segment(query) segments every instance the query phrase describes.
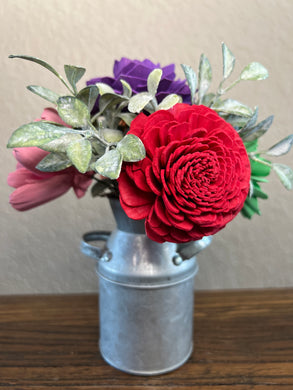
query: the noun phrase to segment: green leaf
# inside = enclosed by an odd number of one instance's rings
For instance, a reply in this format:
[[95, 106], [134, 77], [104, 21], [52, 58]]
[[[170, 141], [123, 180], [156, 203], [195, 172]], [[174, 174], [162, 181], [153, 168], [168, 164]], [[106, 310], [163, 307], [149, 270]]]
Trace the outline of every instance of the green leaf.
[[109, 143], [118, 143], [123, 137], [123, 132], [119, 130], [109, 129], [101, 129], [100, 132], [105, 141]]
[[64, 68], [67, 79], [72, 87], [73, 87], [74, 92], [77, 93], [76, 87], [76, 83], [81, 79], [84, 74], [86, 70], [85, 68], [73, 66], [74, 65], [64, 65]]
[[254, 182], [253, 185], [253, 196], [256, 197], [264, 199], [268, 199], [268, 195], [264, 192], [263, 192], [258, 184]]
[[246, 198], [246, 200], [241, 210], [241, 214], [245, 217], [249, 219], [251, 219], [253, 215], [257, 213], [256, 209], [257, 210], [259, 211], [258, 204], [258, 199], [256, 198], [252, 198], [254, 203], [252, 207], [251, 206], [247, 200], [250, 198]]
[[259, 207], [257, 198], [253, 197], [251, 198], [247, 197], [245, 201], [245, 205], [249, 207], [251, 209], [256, 213], [259, 215], [261, 215]]
[[60, 96], [60, 95], [51, 90], [40, 86], [30, 85], [26, 87], [28, 88], [27, 89], [37, 95], [52, 103], [57, 104], [57, 101]]
[[247, 117], [250, 117], [253, 113], [253, 111], [247, 106], [235, 100], [231, 99], [227, 99], [222, 101], [218, 100], [213, 104], [211, 108], [218, 112], [221, 112], [236, 115]]
[[226, 43], [222, 43], [222, 48], [223, 66], [223, 79], [226, 80], [231, 74], [234, 68], [235, 62], [235, 58], [233, 54], [225, 44]]
[[268, 76], [268, 72], [266, 68], [264, 66], [257, 62], [253, 62], [249, 64], [241, 71], [240, 78], [242, 80], [263, 80], [267, 78]]
[[183, 70], [189, 87], [191, 95], [191, 103], [194, 104], [194, 100], [197, 86], [197, 77], [195, 71], [189, 65], [181, 64], [181, 66]]
[[146, 92], [142, 92], [144, 93], [140, 93], [133, 96], [129, 99], [128, 110], [132, 113], [137, 113], [141, 112], [146, 105], [153, 99], [153, 96], [150, 94]]
[[104, 155], [106, 149], [105, 145], [101, 143], [98, 139], [92, 139], [91, 141], [92, 149], [93, 153], [98, 156], [100, 157], [100, 156]]
[[153, 96], [151, 97], [155, 97], [156, 93], [157, 93], [157, 89], [161, 80], [162, 74], [162, 70], [160, 69], [154, 69], [149, 75], [147, 81], [147, 89], [149, 94]]
[[276, 144], [270, 148], [265, 152], [267, 155], [274, 156], [279, 156], [287, 154], [290, 150], [292, 146], [293, 142], [293, 134], [290, 135], [280, 141]]
[[91, 144], [89, 140], [83, 138], [83, 139], [70, 143], [66, 150], [67, 154], [67, 155], [73, 164], [77, 169], [79, 172], [83, 173], [87, 172], [92, 155], [92, 149]]
[[240, 130], [239, 135], [241, 136], [242, 133], [247, 133], [255, 124], [257, 120], [258, 116], [258, 107], [255, 107], [255, 109], [252, 115], [248, 120], [244, 127]]
[[36, 167], [38, 169], [43, 172], [56, 172], [67, 168], [71, 166], [72, 165], [71, 161], [67, 158], [66, 154], [58, 153], [50, 153], [41, 160]]
[[105, 93], [100, 97], [99, 104], [100, 113], [102, 113], [106, 110], [128, 100], [128, 98], [123, 97], [123, 96], [110, 93]]
[[168, 95], [163, 99], [159, 105], [158, 104], [157, 110], [167, 110], [174, 106], [176, 104], [182, 102], [182, 97], [176, 94], [171, 94], [169, 95]]
[[105, 94], [114, 94], [115, 96], [115, 92], [113, 88], [112, 88], [108, 85], [104, 83], [98, 82], [100, 83], [96, 83], [96, 85], [99, 90], [99, 92], [101, 96]]
[[202, 100], [202, 104], [208, 107], [210, 107], [211, 104], [213, 100], [216, 95], [213, 93], [209, 93], [205, 95], [204, 96]]
[[65, 86], [70, 90], [70, 89], [68, 85], [62, 76], [50, 65], [46, 62], [38, 58], [24, 55], [9, 55], [9, 58], [18, 58], [28, 60], [36, 63], [44, 67], [51, 72], [60, 79]]
[[47, 143], [40, 146], [39, 147], [43, 150], [51, 152], [66, 153], [66, 150], [69, 144], [73, 142], [73, 141], [77, 141], [83, 139], [81, 135], [77, 134], [67, 134], [59, 138], [53, 140]]
[[129, 83], [128, 84], [125, 80], [121, 79], [120, 80], [120, 81], [123, 87], [123, 95], [129, 98], [132, 96], [132, 89]]
[[97, 86], [95, 85], [90, 85], [80, 90], [76, 96], [79, 100], [83, 102], [88, 108], [88, 109], [90, 113], [94, 106], [99, 94], [99, 90]]
[[132, 121], [136, 116], [135, 114], [129, 113], [119, 113], [117, 116], [121, 119], [126, 123], [126, 125], [130, 127], [130, 125]]
[[120, 152], [122, 156], [124, 161], [129, 162], [136, 162], [142, 160], [146, 155], [145, 149], [143, 144], [139, 137], [136, 136], [132, 134], [127, 134], [118, 144], [116, 149]]
[[240, 135], [243, 140], [245, 140], [245, 142], [250, 141], [257, 139], [266, 133], [272, 124], [274, 117], [273, 115], [269, 117], [260, 122], [255, 126], [249, 129], [243, 131], [242, 130]]
[[246, 203], [244, 203], [243, 208], [242, 207], [241, 212], [242, 216], [247, 217], [245, 218], [251, 219], [252, 217], [255, 213], [255, 211], [250, 208]]
[[207, 57], [203, 54], [202, 54], [200, 58], [199, 70], [198, 75], [199, 79], [198, 88], [198, 92], [199, 104], [201, 104], [204, 96], [209, 88], [212, 78], [212, 71], [211, 66]]
[[257, 150], [258, 144], [257, 138], [256, 140], [248, 142], [244, 142], [245, 147], [247, 152], [249, 153], [251, 152], [255, 152]]
[[94, 166], [94, 169], [101, 175], [109, 178], [113, 180], [118, 178], [120, 174], [122, 163], [122, 156], [120, 152], [116, 149], [112, 149], [104, 154], [102, 157], [97, 160]]
[[238, 131], [239, 135], [241, 130], [239, 130], [239, 129], [246, 125], [246, 124], [249, 119], [250, 118], [242, 116], [230, 114], [226, 116], [224, 116], [222, 115], [223, 118], [235, 128]]
[[287, 190], [291, 190], [293, 186], [293, 172], [291, 168], [285, 164], [273, 163], [272, 166], [274, 170], [277, 174], [281, 182]]
[[[253, 176], [267, 176], [269, 175], [271, 170], [271, 166], [266, 165], [261, 163], [261, 162], [253, 160], [250, 160], [251, 170]], [[258, 157], [259, 160], [262, 161], [269, 163], [268, 161]]]
[[63, 96], [58, 99], [57, 103], [57, 107], [58, 113], [62, 120], [74, 128], [83, 128], [87, 127], [87, 123], [90, 119], [90, 115], [89, 111], [87, 107], [83, 102], [76, 98], [72, 96]]
[[7, 146], [9, 148], [20, 147], [35, 146], [39, 146], [49, 142], [54, 139], [61, 137], [69, 133], [74, 133], [75, 131], [69, 128], [53, 125], [50, 123], [39, 121], [37, 122], [33, 122], [22, 126], [15, 130], [9, 140]]
[[251, 175], [251, 179], [254, 181], [259, 182], [268, 183], [268, 180], [262, 177], [258, 177], [258, 176]]

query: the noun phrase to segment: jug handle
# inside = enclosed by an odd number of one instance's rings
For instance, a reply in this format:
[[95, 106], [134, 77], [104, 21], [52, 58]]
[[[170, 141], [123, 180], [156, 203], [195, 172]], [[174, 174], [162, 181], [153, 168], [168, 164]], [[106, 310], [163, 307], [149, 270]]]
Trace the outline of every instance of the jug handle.
[[[80, 245], [80, 249], [82, 253], [96, 260], [100, 260], [104, 257], [107, 258], [107, 249], [102, 249], [98, 247], [91, 244], [90, 243], [90, 242], [97, 241], [107, 241], [111, 233], [110, 231], [91, 231], [93, 232], [89, 232], [85, 233], [82, 237], [82, 240]], [[106, 259], [109, 260], [111, 259]]]
[[[181, 259], [181, 261], [188, 260], [190, 259], [210, 245], [212, 241], [212, 237], [210, 236], [205, 236], [200, 240], [194, 241], [181, 244], [177, 244], [177, 252], [179, 255]], [[180, 262], [180, 259], [177, 259], [177, 262]]]
[[[81, 242], [80, 249], [82, 253], [89, 257], [99, 260], [109, 261], [111, 257], [111, 253], [106, 249], [102, 249], [89, 243], [91, 242], [98, 241], [107, 241], [111, 233], [110, 231], [93, 231], [84, 234]], [[183, 260], [188, 260], [192, 258], [211, 244], [212, 240], [212, 236], [206, 236], [199, 240], [181, 244], [177, 244], [177, 254], [176, 259], [172, 259], [174, 260], [178, 266]]]

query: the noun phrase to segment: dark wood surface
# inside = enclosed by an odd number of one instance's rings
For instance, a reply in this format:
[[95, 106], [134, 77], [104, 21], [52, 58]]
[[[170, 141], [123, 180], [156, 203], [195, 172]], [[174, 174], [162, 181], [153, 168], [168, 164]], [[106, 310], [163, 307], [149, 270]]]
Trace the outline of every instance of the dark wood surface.
[[98, 352], [98, 328], [97, 295], [0, 297], [0, 389], [33, 390], [61, 390], [126, 389], [137, 390], [141, 389], [220, 390], [262, 390], [266, 389], [277, 390], [293, 389], [293, 289], [277, 290], [238, 291], [220, 292], [195, 292], [194, 341], [194, 352], [186, 364], [172, 373], [151, 377], [137, 377], [118, 371], [104, 363]]

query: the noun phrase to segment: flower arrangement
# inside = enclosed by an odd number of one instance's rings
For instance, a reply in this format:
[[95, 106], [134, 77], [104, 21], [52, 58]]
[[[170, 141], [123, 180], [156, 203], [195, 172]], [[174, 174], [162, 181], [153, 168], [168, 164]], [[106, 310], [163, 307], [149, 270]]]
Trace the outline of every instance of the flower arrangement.
[[177, 80], [173, 64], [163, 67], [148, 60], [141, 61], [124, 58], [114, 63], [114, 77], [100, 77], [89, 80], [86, 87], [78, 90], [76, 85], [85, 73], [85, 68], [68, 65], [64, 66], [66, 79], [47, 63], [37, 58], [26, 56], [11, 56], [35, 62], [46, 68], [60, 79], [70, 93], [61, 95], [41, 86], [30, 85], [27, 89], [54, 104], [56, 108], [46, 108], [40, 119], [20, 127], [14, 132], [8, 142], [8, 148], [14, 148], [14, 155], [18, 162], [16, 171], [9, 175], [8, 184], [17, 189], [11, 194], [10, 203], [16, 209], [22, 211], [42, 204], [60, 196], [72, 187], [77, 197], [82, 197], [92, 183], [92, 196], [119, 197], [121, 206], [129, 217], [136, 220], [145, 219], [146, 234], [154, 241], [182, 243], [196, 240], [219, 231], [239, 213], [248, 218], [259, 212], [258, 200], [268, 198], [261, 185], [273, 169], [286, 188], [291, 189], [293, 185], [293, 171], [287, 165], [271, 162], [269, 158], [283, 155], [289, 151], [293, 142], [292, 134], [265, 151], [258, 151], [258, 138], [265, 134], [272, 124], [273, 116], [258, 122], [258, 108], [252, 108], [231, 98], [224, 99], [223, 95], [239, 83], [246, 80], [265, 80], [269, 72], [260, 64], [254, 61], [245, 67], [235, 81], [225, 87], [234, 69], [235, 57], [223, 42], [222, 46], [223, 76], [216, 93], [208, 92], [213, 75], [209, 59], [202, 53], [197, 74], [190, 66], [182, 65], [186, 80]]

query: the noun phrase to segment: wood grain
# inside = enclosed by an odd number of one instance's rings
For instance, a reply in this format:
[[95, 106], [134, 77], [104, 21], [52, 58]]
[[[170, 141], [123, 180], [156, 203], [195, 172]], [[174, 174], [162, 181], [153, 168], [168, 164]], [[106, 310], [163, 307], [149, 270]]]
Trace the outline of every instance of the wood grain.
[[132, 376], [116, 370], [105, 363], [99, 355], [98, 346], [98, 304], [96, 295], [43, 296], [0, 296], [0, 389], [31, 390], [64, 390], [123, 389], [139, 390], [146, 389], [215, 390], [266, 390], [293, 390], [293, 289], [272, 290], [209, 292], [195, 292], [194, 338], [194, 352], [188, 362], [182, 367], [171, 373], [159, 376], [145, 377]]

